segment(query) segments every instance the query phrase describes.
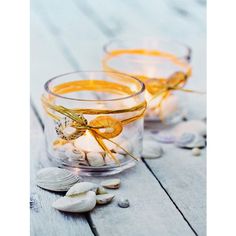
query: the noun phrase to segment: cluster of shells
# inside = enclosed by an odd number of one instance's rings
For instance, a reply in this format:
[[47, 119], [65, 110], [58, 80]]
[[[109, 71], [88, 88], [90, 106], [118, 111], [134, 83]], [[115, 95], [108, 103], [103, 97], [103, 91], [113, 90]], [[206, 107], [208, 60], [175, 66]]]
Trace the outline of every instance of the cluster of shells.
[[206, 123], [202, 120], [188, 120], [190, 121], [185, 121], [171, 127], [162, 131], [157, 130], [157, 131], [146, 132], [144, 136], [143, 147], [143, 158], [153, 158], [162, 157], [163, 151], [161, 144], [174, 144], [176, 147], [181, 148], [188, 149], [192, 150], [192, 155], [197, 156], [201, 155], [201, 149], [206, 146]]
[[[66, 212], [73, 212], [80, 213], [90, 211], [97, 205], [95, 204], [102, 205], [107, 204], [111, 202], [115, 196], [113, 193], [108, 193], [106, 189], [118, 189], [121, 183], [120, 179], [109, 179], [101, 182], [99, 185], [91, 182], [82, 182], [81, 183], [82, 179], [71, 172], [67, 170], [54, 167], [50, 167], [48, 168], [44, 168], [39, 171], [36, 176], [36, 181], [38, 186], [44, 189], [56, 192], [66, 192], [65, 196], [61, 197], [54, 202], [53, 201], [52, 207], [58, 210]], [[127, 199], [124, 200], [120, 199], [117, 204], [121, 207], [128, 207]]]
[[[55, 152], [55, 156], [57, 156], [61, 162], [74, 166], [87, 166], [96, 167], [111, 166], [116, 164], [114, 160], [107, 154], [101, 150], [94, 151], [88, 150], [92, 147], [88, 147], [88, 149], [83, 149], [81, 143], [85, 140], [84, 135], [74, 140], [70, 140], [70, 141], [59, 139], [53, 144], [53, 148]], [[121, 163], [125, 161], [125, 159], [129, 158], [125, 152], [117, 146], [112, 145], [111, 151], [117, 159]], [[126, 150], [130, 153], [132, 153], [134, 149], [132, 144], [129, 142], [123, 141], [119, 144]], [[95, 142], [93, 146], [98, 146]]]

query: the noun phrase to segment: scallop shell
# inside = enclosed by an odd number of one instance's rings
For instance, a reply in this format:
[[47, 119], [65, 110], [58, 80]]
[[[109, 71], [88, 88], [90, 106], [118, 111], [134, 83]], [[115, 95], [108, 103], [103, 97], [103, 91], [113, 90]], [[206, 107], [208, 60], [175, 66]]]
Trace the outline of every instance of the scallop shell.
[[118, 189], [120, 187], [120, 183], [121, 183], [120, 179], [116, 178], [117, 179], [111, 179], [103, 181], [101, 183], [102, 186], [109, 189]]
[[68, 212], [74, 212], [79, 213], [91, 211], [95, 206], [96, 204], [96, 196], [94, 192], [93, 191], [89, 191], [85, 193], [83, 193], [75, 197], [67, 197], [69, 196], [62, 197], [55, 201], [51, 206], [58, 210]]
[[97, 195], [96, 198], [96, 203], [102, 205], [106, 204], [111, 202], [115, 195], [113, 194], [103, 194], [101, 195]]
[[90, 152], [88, 153], [87, 154], [87, 159], [89, 163], [90, 166], [98, 167], [102, 166], [106, 165], [105, 164], [102, 154], [97, 152]]
[[38, 186], [44, 189], [50, 190], [53, 191], [66, 191], [71, 188], [74, 184], [81, 181], [81, 177], [75, 175], [71, 172], [67, 170], [54, 167], [47, 167], [49, 168], [44, 168], [38, 171], [36, 177], [36, 182]]
[[95, 191], [96, 193], [98, 186], [96, 184], [89, 182], [80, 182], [82, 183], [78, 183], [74, 185], [70, 188], [66, 194], [66, 196], [70, 197], [79, 195], [80, 194], [90, 191]]
[[162, 156], [164, 152], [162, 148], [156, 141], [152, 140], [145, 140], [143, 143], [143, 148], [142, 157], [147, 159], [151, 159], [158, 158]]

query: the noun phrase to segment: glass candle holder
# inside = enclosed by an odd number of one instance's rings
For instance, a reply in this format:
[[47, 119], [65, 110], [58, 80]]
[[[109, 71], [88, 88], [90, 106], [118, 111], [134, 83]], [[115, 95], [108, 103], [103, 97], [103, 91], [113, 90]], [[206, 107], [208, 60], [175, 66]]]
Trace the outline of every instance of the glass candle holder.
[[178, 100], [178, 96], [173, 95], [177, 91], [181, 91], [190, 92], [183, 88], [191, 74], [191, 67], [189, 63], [191, 59], [191, 49], [185, 45], [172, 41], [162, 40], [151, 38], [146, 39], [131, 39], [125, 40], [119, 39], [111, 41], [104, 46], [105, 55], [102, 62], [103, 69], [107, 71], [118, 72], [124, 73], [136, 77], [146, 84], [146, 89], [145, 95], [148, 105], [145, 117], [145, 121], [158, 121], [163, 120], [167, 123], [173, 123], [177, 122], [181, 119], [184, 112]]
[[141, 81], [133, 77], [119, 73], [107, 72], [85, 72], [82, 71], [69, 73], [57, 76], [49, 80], [45, 85], [45, 91], [42, 97], [42, 102], [45, 112], [45, 133], [48, 155], [50, 159], [58, 166], [75, 170], [78, 174], [83, 175], [103, 176], [108, 175], [115, 174], [135, 165], [136, 161], [140, 158], [142, 150], [143, 122], [143, 117], [146, 107], [146, 103], [144, 95], [145, 86]]

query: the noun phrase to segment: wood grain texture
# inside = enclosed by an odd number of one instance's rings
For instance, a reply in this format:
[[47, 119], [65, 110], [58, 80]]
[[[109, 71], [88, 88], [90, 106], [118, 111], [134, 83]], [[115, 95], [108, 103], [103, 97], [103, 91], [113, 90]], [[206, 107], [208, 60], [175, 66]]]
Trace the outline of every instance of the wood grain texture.
[[[189, 44], [193, 49], [193, 76], [187, 87], [205, 91], [206, 84], [205, 65], [205, 6], [192, 0], [172, 1], [151, 0], [147, 2], [139, 0], [121, 1], [112, 2], [107, 0], [93, 1], [76, 1], [70, 0], [63, 4], [59, 4], [55, 1], [32, 0], [38, 4], [33, 5], [31, 24], [31, 31], [33, 35], [31, 42], [31, 49], [33, 46], [31, 69], [31, 90], [33, 101], [39, 111], [41, 110], [40, 99], [43, 83], [52, 76], [76, 69], [97, 69], [101, 67], [99, 61], [102, 55], [102, 45], [113, 37], [134, 36], [152, 36], [173, 38]], [[168, 193], [178, 208], [173, 219], [179, 219], [176, 215], [180, 211], [199, 235], [205, 235], [206, 220], [205, 213], [205, 177], [206, 167], [205, 152], [199, 157], [192, 157], [189, 151], [175, 148], [171, 146], [165, 146], [166, 154], [162, 159], [147, 161], [148, 166], [162, 185], [164, 189], [159, 188], [153, 192], [168, 202], [164, 204], [171, 205], [171, 201], [164, 191]], [[119, 223], [116, 218], [125, 224], [124, 230], [118, 229], [118, 233], [126, 233], [131, 227], [131, 232], [135, 233], [135, 223], [129, 223], [128, 217], [134, 222], [138, 214], [137, 231], [142, 228], [144, 217], [139, 214], [143, 211], [138, 202], [138, 197], [132, 195], [140, 193], [135, 189], [131, 192], [126, 190], [128, 185], [121, 188], [121, 193], [128, 196], [137, 206], [128, 209], [128, 213], [124, 213], [125, 209], [118, 209], [119, 213], [114, 212], [114, 204], [106, 207], [101, 207], [92, 212], [91, 216], [100, 234], [123, 235], [115, 233]], [[206, 115], [205, 98], [192, 94], [184, 94], [186, 105], [189, 109], [188, 118], [201, 118]], [[172, 232], [166, 225], [173, 225], [164, 217], [163, 221], [155, 213], [149, 205], [146, 210], [149, 214], [154, 215], [154, 219], [161, 224], [149, 225], [150, 231], [142, 229], [146, 234], [139, 235], [147, 235], [151, 232], [166, 232], [159, 235], [172, 235], [179, 230], [185, 233], [185, 225], [182, 229], [174, 228]], [[138, 178], [142, 178], [144, 173], [144, 183], [148, 183], [150, 172], [143, 167], [137, 167], [139, 174]], [[160, 207], [161, 217], [164, 210], [158, 204], [155, 197], [151, 196], [149, 200], [156, 208]], [[133, 171], [128, 171], [124, 175], [128, 180], [134, 178]], [[112, 226], [104, 226], [110, 219]], [[144, 187], [151, 193], [152, 188]], [[125, 214], [124, 220], [119, 214]], [[169, 214], [174, 210], [170, 207]], [[114, 214], [114, 219], [108, 218]], [[134, 210], [134, 215], [129, 211]], [[117, 227], [112, 228], [115, 224]]]
[[84, 215], [76, 214], [65, 214], [58, 211], [51, 207], [52, 202], [59, 198], [60, 195], [44, 190], [36, 186], [35, 180], [35, 176], [38, 169], [45, 165], [42, 160], [44, 160], [46, 155], [44, 145], [44, 139], [42, 130], [38, 121], [33, 112], [31, 110], [31, 150], [30, 154], [31, 166], [31, 175], [30, 192], [31, 190], [30, 205], [31, 209], [30, 214], [30, 226], [31, 236], [56, 236], [54, 235], [63, 236], [89, 236], [93, 234], [86, 219]]

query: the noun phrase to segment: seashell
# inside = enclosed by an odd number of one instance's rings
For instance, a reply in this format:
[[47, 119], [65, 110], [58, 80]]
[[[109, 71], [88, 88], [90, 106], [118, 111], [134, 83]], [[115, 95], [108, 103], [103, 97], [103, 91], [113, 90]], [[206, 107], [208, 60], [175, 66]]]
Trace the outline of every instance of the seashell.
[[195, 137], [193, 141], [189, 143], [184, 146], [186, 148], [201, 148], [206, 146], [206, 142], [204, 138], [200, 135], [199, 134], [195, 134]]
[[52, 207], [58, 210], [68, 212], [74, 212], [79, 213], [91, 211], [95, 206], [96, 204], [96, 196], [94, 192], [93, 191], [89, 191], [85, 193], [83, 193], [75, 197], [67, 197], [69, 196], [62, 197], [55, 201], [52, 205]]
[[73, 144], [71, 143], [66, 143], [66, 144], [59, 146], [56, 150], [59, 152], [65, 152], [69, 150], [73, 150], [74, 148]]
[[129, 201], [128, 199], [122, 198], [118, 200], [118, 206], [122, 208], [128, 208], [130, 206]]
[[[78, 138], [74, 141], [74, 145], [77, 149], [82, 150], [85, 152], [104, 152], [104, 151], [99, 145], [95, 139], [91, 134], [87, 133], [84, 135]], [[105, 144], [110, 150], [116, 146], [110, 142], [106, 140], [103, 140]]]
[[103, 181], [101, 183], [102, 186], [109, 189], [118, 189], [120, 187], [120, 183], [121, 183], [120, 179], [116, 178], [117, 179], [111, 179]]
[[[120, 145], [120, 146], [130, 153], [134, 152], [133, 151], [133, 146], [132, 142], [124, 141], [118, 144]], [[127, 154], [125, 151], [120, 148], [121, 147], [116, 146], [114, 149], [115, 152], [121, 154]]]
[[66, 196], [70, 197], [79, 195], [80, 194], [90, 191], [95, 191], [96, 193], [98, 186], [96, 184], [89, 182], [80, 182], [82, 183], [78, 183], [74, 185], [67, 191]]
[[66, 138], [71, 138], [69, 137], [73, 135], [77, 132], [76, 128], [68, 126], [69, 127], [65, 127], [62, 132], [63, 132], [63, 133]]
[[104, 189], [106, 188], [104, 188], [101, 186], [97, 188], [97, 190], [96, 194], [98, 195], [103, 194], [107, 194], [107, 191]]
[[113, 194], [103, 194], [101, 195], [97, 195], [96, 198], [96, 203], [101, 205], [106, 204], [111, 202], [115, 195]]
[[178, 138], [177, 136], [175, 143], [178, 147], [184, 147], [188, 144], [192, 142], [195, 138], [195, 134], [193, 133], [185, 133], [181, 134]]
[[164, 131], [162, 131], [158, 133], [157, 134], [155, 137], [155, 138], [158, 142], [165, 143], [169, 143], [167, 144], [174, 143], [175, 141], [175, 136], [170, 132]]
[[36, 182], [38, 186], [44, 189], [50, 190], [53, 191], [66, 191], [71, 188], [74, 184], [81, 181], [81, 177], [75, 175], [71, 172], [68, 170], [58, 168], [54, 167], [47, 167], [49, 168], [44, 168], [38, 171], [36, 175]]
[[142, 157], [147, 159], [151, 159], [158, 158], [162, 156], [164, 152], [162, 148], [156, 141], [152, 140], [147, 140], [143, 142], [143, 148]]
[[202, 136], [205, 136], [206, 134], [206, 123], [204, 121], [200, 120], [190, 120], [185, 122], [179, 123], [179, 124], [175, 126], [174, 131], [176, 134], [176, 135], [180, 136], [182, 134], [187, 132], [188, 133], [196, 133]]
[[72, 149], [70, 149], [66, 150], [65, 155], [69, 158], [71, 159], [69, 160], [75, 160], [73, 161], [79, 160], [84, 161], [85, 159], [85, 153], [82, 151], [78, 149], [74, 148]]
[[[116, 165], [115, 161], [112, 159], [111, 159], [107, 154], [104, 158], [105, 163], [108, 165]], [[115, 153], [114, 156], [121, 162], [124, 160], [125, 156], [121, 154], [117, 153]]]
[[106, 165], [105, 164], [102, 154], [97, 152], [90, 152], [88, 153], [87, 154], [87, 159], [89, 163], [90, 166], [98, 167], [102, 166]]
[[201, 155], [201, 150], [198, 148], [193, 148], [192, 151], [192, 155], [197, 156]]

